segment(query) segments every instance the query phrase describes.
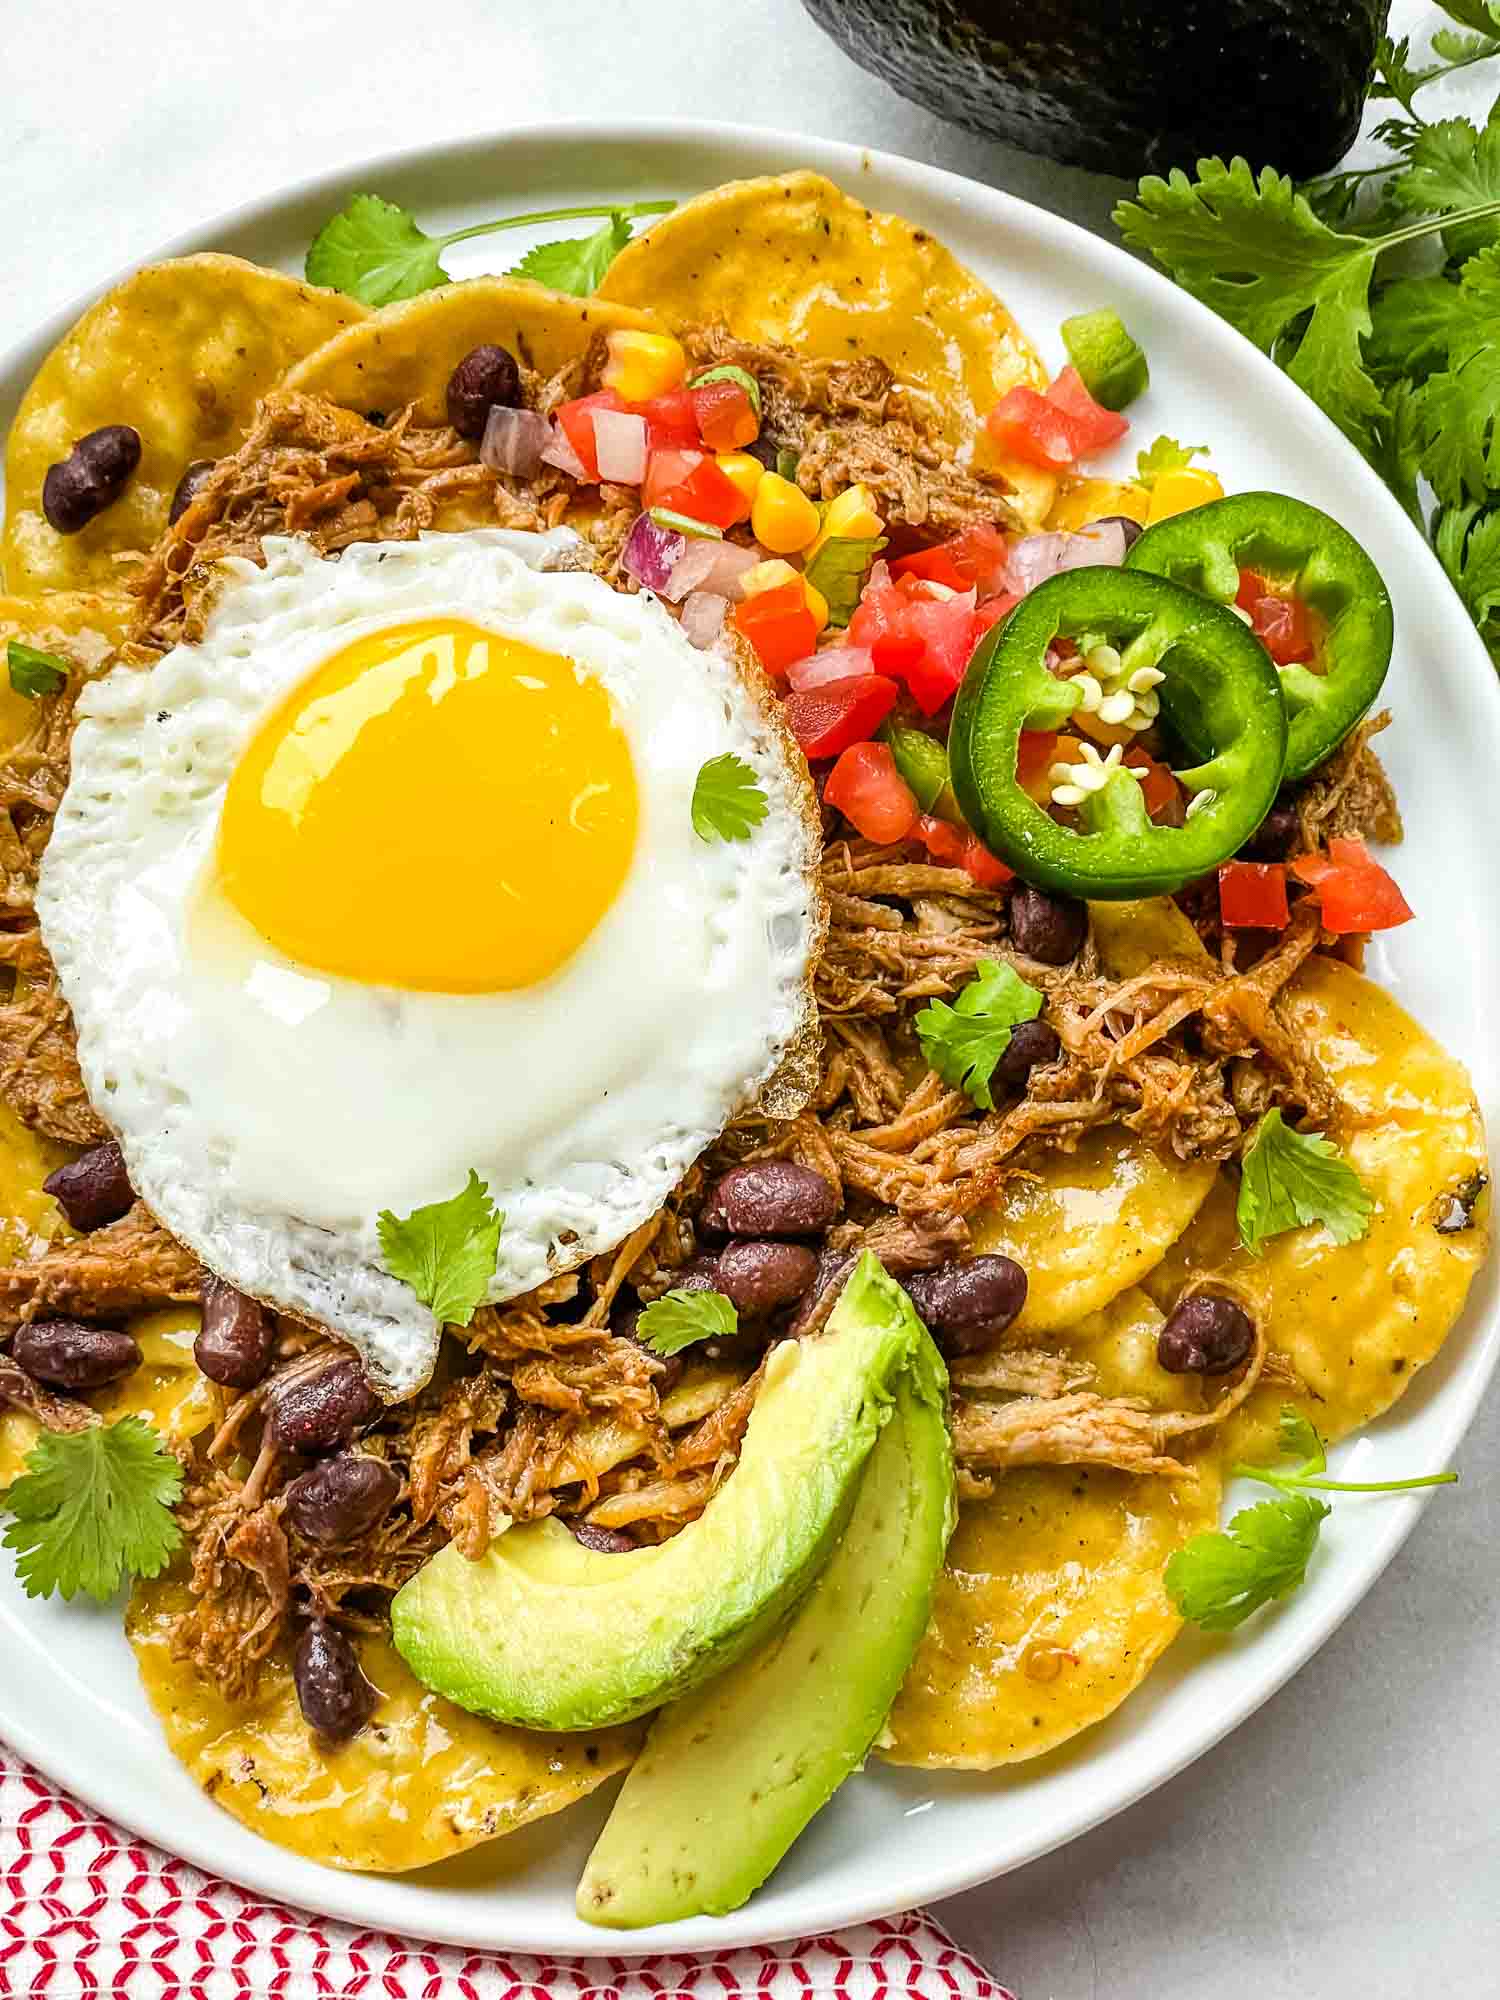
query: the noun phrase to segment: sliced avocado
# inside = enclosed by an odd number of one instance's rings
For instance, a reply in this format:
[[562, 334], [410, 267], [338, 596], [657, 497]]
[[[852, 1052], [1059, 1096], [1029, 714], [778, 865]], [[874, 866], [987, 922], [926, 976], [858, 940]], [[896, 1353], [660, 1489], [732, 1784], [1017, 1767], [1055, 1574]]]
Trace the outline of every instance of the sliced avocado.
[[1071, 362], [1093, 399], [1109, 411], [1121, 411], [1149, 387], [1149, 369], [1146, 356], [1113, 308], [1103, 308], [1065, 318], [1060, 330]]
[[391, 1607], [395, 1646], [422, 1682], [465, 1708], [510, 1724], [565, 1731], [587, 1730], [634, 1718], [685, 1692], [747, 1653], [806, 1589], [827, 1560], [854, 1501], [859, 1476], [892, 1405], [895, 1384], [926, 1335], [900, 1292], [868, 1253], [855, 1268], [824, 1335], [773, 1349], [735, 1471], [709, 1502], [702, 1516], [663, 1544], [616, 1555], [587, 1550], [555, 1519], [513, 1528], [493, 1541], [484, 1559], [471, 1563], [450, 1543], [398, 1593]]
[[[928, 1622], [933, 1589], [956, 1516], [953, 1460], [945, 1412], [946, 1371], [925, 1333], [912, 1367], [898, 1385], [895, 1409], [862, 1474], [858, 1496], [838, 1548], [794, 1614], [747, 1658], [659, 1715], [587, 1863], [576, 1900], [579, 1918], [608, 1928], [634, 1928], [739, 1908], [769, 1875], [810, 1820], [861, 1762], [878, 1735]], [[869, 1289], [862, 1300], [845, 1296], [835, 1314], [868, 1309]], [[881, 1292], [896, 1293], [907, 1314], [912, 1308], [892, 1281], [883, 1277]]]

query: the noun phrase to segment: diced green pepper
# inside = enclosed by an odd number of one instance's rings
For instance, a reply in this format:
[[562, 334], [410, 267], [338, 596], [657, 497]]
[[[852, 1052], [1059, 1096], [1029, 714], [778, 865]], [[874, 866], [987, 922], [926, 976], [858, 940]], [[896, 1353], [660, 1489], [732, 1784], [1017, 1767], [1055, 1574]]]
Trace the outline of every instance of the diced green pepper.
[[[1287, 726], [1280, 682], [1264, 647], [1230, 610], [1146, 572], [1099, 566], [1064, 572], [1036, 588], [980, 642], [957, 697], [948, 745], [954, 788], [965, 818], [987, 845], [1032, 885], [1079, 897], [1118, 900], [1174, 891], [1235, 853], [1259, 825], [1275, 799], [1285, 759]], [[1152, 665], [1166, 676], [1157, 689], [1163, 714], [1173, 728], [1188, 713], [1214, 746], [1214, 755], [1175, 775], [1196, 801], [1183, 827], [1155, 825], [1148, 816], [1140, 782], [1127, 767], [1117, 767], [1077, 810], [1082, 826], [1065, 825], [1032, 800], [1016, 778], [1021, 731], [1055, 730], [1068, 720], [1081, 698], [1075, 683], [1052, 674], [1047, 661], [1056, 638], [1101, 632], [1122, 653], [1127, 673]]]
[[[1285, 780], [1301, 778], [1324, 761], [1373, 705], [1387, 675], [1393, 644], [1393, 609], [1380, 573], [1360, 544], [1338, 523], [1308, 503], [1275, 493], [1247, 492], [1214, 501], [1158, 523], [1139, 538], [1126, 556], [1127, 568], [1158, 574], [1229, 606], [1236, 601], [1243, 569], [1287, 585], [1319, 616], [1324, 630], [1317, 660], [1277, 668], [1290, 721]], [[1212, 746], [1189, 713], [1176, 726], [1193, 754], [1207, 755]]]
[[924, 813], [932, 811], [949, 781], [949, 757], [942, 744], [918, 728], [887, 722], [880, 733], [889, 746], [898, 772], [916, 798], [918, 806]]
[[1069, 317], [1060, 327], [1069, 358], [1094, 400], [1110, 411], [1119, 412], [1144, 393], [1149, 385], [1149, 370], [1145, 352], [1128, 332], [1115, 309], [1105, 308]]

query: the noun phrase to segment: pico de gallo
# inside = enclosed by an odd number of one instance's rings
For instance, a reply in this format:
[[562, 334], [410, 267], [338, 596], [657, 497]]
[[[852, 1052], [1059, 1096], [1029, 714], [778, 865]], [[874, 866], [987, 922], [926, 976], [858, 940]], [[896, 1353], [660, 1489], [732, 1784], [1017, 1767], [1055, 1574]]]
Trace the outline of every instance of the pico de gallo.
[[537, 456], [577, 480], [638, 489], [641, 506], [620, 551], [621, 580], [659, 594], [700, 648], [730, 630], [752, 649], [783, 701], [785, 720], [816, 771], [825, 805], [866, 840], [910, 848], [996, 888], [1015, 877], [1059, 895], [1106, 900], [1214, 887], [1223, 932], [1279, 932], [1298, 897], [1314, 897], [1332, 934], [1386, 929], [1411, 915], [1394, 881], [1359, 841], [1267, 856], [1265, 827], [1289, 788], [1323, 766], [1375, 704], [1392, 654], [1391, 606], [1378, 572], [1354, 537], [1313, 507], [1278, 493], [1225, 494], [1218, 478], [1182, 454], [1142, 453], [1138, 481], [1091, 477], [1090, 461], [1129, 435], [1126, 407], [1148, 386], [1147, 358], [1113, 311], [1103, 308], [1064, 323], [1069, 361], [1048, 388], [1012, 387], [989, 412], [984, 429], [996, 451], [1058, 477], [1057, 527], [1018, 534], [997, 518], [919, 542], [908, 525], [890, 534], [871, 487], [858, 479], [823, 499], [799, 485], [797, 455], [766, 434], [763, 388], [750, 369], [727, 363], [691, 373], [685, 347], [670, 334], [613, 331], [598, 389], [557, 406]]

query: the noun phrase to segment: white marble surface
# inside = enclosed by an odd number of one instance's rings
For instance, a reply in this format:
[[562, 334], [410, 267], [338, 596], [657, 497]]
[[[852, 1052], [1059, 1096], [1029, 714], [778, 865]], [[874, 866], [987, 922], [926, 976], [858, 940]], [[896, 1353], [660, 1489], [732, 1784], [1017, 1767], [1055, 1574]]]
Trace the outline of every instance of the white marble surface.
[[[217, 0], [8, 0], [0, 9], [6, 133], [0, 179], [0, 295], [7, 338], [167, 237], [292, 179], [383, 151], [555, 116], [718, 115], [877, 145], [977, 176], [1104, 229], [1115, 187], [947, 129], [856, 69], [808, 22], [796, 0], [699, 0], [689, 9], [659, 0], [571, 0], [565, 7], [508, 0], [266, 0], [254, 7]], [[946, 1906], [952, 1928], [1027, 2000], [1408, 2000], [1419, 1993], [1477, 2000], [1500, 1991], [1500, 1620], [1495, 1584], [1500, 1536], [1500, 1398], [1492, 1398], [1461, 1454], [1462, 1487], [1438, 1498], [1386, 1576], [1319, 1658], [1249, 1724], [1168, 1787], [1061, 1853]], [[1422, 0], [1395, 0], [1402, 30], [1439, 18]], [[1477, 70], [1464, 96], [1486, 106], [1500, 79]]]

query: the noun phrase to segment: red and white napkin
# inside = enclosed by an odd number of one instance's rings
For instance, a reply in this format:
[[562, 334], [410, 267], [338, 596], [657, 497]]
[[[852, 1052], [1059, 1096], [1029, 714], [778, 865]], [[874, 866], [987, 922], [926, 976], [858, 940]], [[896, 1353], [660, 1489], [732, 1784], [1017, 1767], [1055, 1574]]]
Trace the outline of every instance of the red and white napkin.
[[556, 1959], [428, 1944], [312, 1916], [251, 1896], [135, 1839], [66, 1796], [0, 1745], [0, 2000], [258, 2000], [593, 2000], [816, 2000], [1015, 2000], [921, 1911], [798, 1943], [730, 1950], [708, 1957]]

